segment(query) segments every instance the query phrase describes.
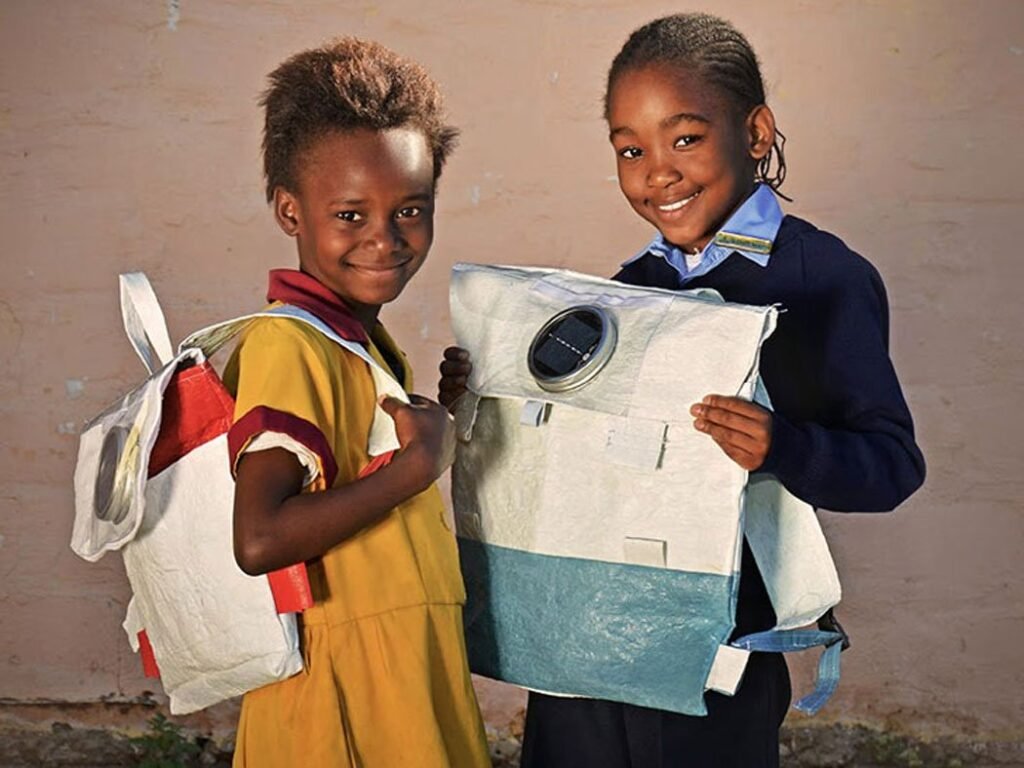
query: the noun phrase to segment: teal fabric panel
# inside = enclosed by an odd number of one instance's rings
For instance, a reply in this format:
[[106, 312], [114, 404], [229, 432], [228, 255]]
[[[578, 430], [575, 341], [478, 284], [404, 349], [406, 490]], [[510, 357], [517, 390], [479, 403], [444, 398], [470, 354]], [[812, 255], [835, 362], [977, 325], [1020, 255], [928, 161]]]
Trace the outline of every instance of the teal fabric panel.
[[734, 626], [733, 609], [737, 578], [583, 559], [550, 556], [490, 545], [459, 537], [459, 548], [467, 592], [465, 623], [470, 666], [475, 673], [542, 691], [619, 701], [692, 715], [705, 715], [704, 685], [718, 646], [726, 641]]

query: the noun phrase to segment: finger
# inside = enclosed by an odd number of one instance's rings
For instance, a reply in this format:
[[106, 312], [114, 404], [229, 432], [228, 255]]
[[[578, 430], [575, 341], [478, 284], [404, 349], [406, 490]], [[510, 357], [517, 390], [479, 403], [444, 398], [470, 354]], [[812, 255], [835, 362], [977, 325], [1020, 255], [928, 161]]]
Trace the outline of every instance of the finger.
[[409, 395], [410, 405], [421, 407], [425, 407], [438, 406], [437, 402], [425, 396], [413, 393]]
[[699, 420], [703, 420], [713, 425], [723, 427], [749, 435], [758, 439], [764, 439], [770, 430], [770, 415], [765, 411], [747, 411], [741, 412], [728, 407], [714, 406], [702, 403], [691, 406], [691, 414]]
[[386, 395], [383, 395], [378, 398], [378, 405], [393, 419], [398, 411], [407, 406], [400, 400], [394, 397]]
[[707, 395], [702, 402], [708, 406], [720, 408], [733, 411], [751, 418], [757, 418], [765, 414], [766, 410], [761, 406], [747, 399], [735, 396]]
[[470, 357], [468, 351], [462, 348], [455, 346], [450, 346], [444, 350], [443, 354], [444, 360], [455, 361], [461, 361], [468, 362]]
[[442, 391], [460, 391], [465, 389], [467, 381], [465, 377], [443, 377], [438, 382], [438, 388]]
[[465, 395], [468, 390], [463, 381], [461, 384], [455, 381], [441, 381], [438, 385], [438, 402], [450, 410], [453, 410], [452, 406], [458, 399]]
[[690, 411], [700, 421], [704, 422], [711, 426], [742, 433], [753, 438], [763, 439], [767, 432], [767, 426], [763, 423], [728, 410], [700, 406]]
[[461, 392], [443, 392], [439, 394], [439, 401], [450, 413], [454, 413], [456, 404], [458, 403], [463, 393]]
[[439, 366], [439, 371], [443, 377], [466, 377], [472, 372], [472, 364], [467, 361], [457, 360], [445, 360]]
[[718, 395], [711, 394], [704, 397], [701, 404], [707, 406], [727, 410], [757, 420], [762, 419], [770, 413], [761, 406], [748, 400], [739, 397]]
[[708, 435], [725, 450], [730, 449], [740, 450], [752, 454], [764, 452], [764, 441], [743, 432], [702, 419], [698, 419], [693, 423], [696, 429]]

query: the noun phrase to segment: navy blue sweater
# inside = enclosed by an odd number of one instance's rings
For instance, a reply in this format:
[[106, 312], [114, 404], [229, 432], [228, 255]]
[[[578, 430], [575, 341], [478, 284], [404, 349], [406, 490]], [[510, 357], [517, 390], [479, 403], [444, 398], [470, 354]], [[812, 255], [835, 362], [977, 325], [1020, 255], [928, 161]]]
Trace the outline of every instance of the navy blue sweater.
[[[760, 370], [774, 409], [770, 450], [760, 471], [773, 473], [791, 493], [816, 507], [837, 511], [888, 511], [896, 507], [920, 486], [925, 476], [925, 461], [915, 442], [913, 424], [888, 352], [888, 307], [883, 281], [872, 265], [833, 236], [794, 216], [784, 217], [766, 268], [734, 253], [710, 272], [687, 283], [685, 288], [715, 288], [726, 301], [758, 305], [778, 304], [782, 307], [776, 331], [763, 345]], [[775, 621], [749, 551], [745, 550], [737, 619], [737, 635], [770, 627]], [[678, 273], [662, 259], [649, 254], [623, 267], [613, 279], [635, 285], [679, 289]]]

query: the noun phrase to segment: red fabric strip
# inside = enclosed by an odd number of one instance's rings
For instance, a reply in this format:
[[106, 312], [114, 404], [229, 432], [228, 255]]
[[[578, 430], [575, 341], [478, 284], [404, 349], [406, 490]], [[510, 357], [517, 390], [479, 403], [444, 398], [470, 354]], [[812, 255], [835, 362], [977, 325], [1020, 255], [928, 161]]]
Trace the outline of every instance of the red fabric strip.
[[[278, 613], [298, 612], [314, 605], [306, 567], [304, 562], [267, 574]], [[392, 451], [373, 458], [359, 474], [359, 478], [365, 477], [390, 463], [395, 452]]]
[[344, 339], [366, 344], [369, 340], [366, 330], [340, 298], [324, 285], [311, 276], [298, 270], [284, 269], [270, 270], [267, 299], [272, 302], [279, 301], [302, 308], [312, 313], [322, 320]]
[[150, 457], [148, 471], [149, 477], [153, 477], [195, 449], [230, 430], [233, 415], [234, 401], [209, 363], [205, 362], [176, 371], [164, 393], [160, 429]]
[[303, 562], [267, 574], [274, 600], [277, 613], [283, 613], [300, 612], [314, 605], [306, 566]]
[[327, 488], [332, 487], [337, 475], [337, 465], [331, 448], [323, 434], [315, 425], [308, 421], [292, 414], [265, 406], [257, 406], [252, 409], [230, 427], [228, 434], [229, 455], [233, 472], [236, 465], [239, 454], [253, 437], [263, 432], [275, 432], [288, 435], [316, 454], [320, 458]]
[[370, 475], [390, 463], [396, 451], [390, 451], [383, 454], [371, 458], [370, 462], [358, 473], [358, 480]]
[[153, 650], [145, 630], [136, 633], [139, 644], [139, 651], [141, 658], [145, 677], [150, 678], [159, 678], [160, 674]]

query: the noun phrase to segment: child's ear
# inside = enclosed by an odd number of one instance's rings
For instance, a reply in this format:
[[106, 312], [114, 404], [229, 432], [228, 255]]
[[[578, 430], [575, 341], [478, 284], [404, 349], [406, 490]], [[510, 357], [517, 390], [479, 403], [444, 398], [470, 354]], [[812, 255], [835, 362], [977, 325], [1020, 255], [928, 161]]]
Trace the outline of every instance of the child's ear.
[[763, 159], [774, 145], [776, 134], [775, 118], [771, 110], [767, 105], [762, 104], [753, 108], [747, 117], [746, 124], [749, 141], [749, 151], [752, 158], [756, 161]]
[[298, 233], [299, 225], [299, 208], [298, 201], [294, 195], [280, 186], [274, 189], [273, 208], [275, 219], [284, 233], [291, 237], [295, 237]]

